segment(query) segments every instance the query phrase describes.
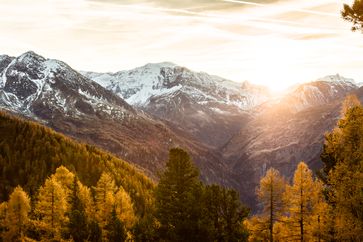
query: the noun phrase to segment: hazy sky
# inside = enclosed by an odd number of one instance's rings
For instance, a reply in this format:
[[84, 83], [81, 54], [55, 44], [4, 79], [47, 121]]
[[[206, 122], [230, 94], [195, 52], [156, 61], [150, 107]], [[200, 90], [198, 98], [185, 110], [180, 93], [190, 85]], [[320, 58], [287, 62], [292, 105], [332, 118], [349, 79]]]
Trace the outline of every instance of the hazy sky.
[[222, 76], [235, 81], [248, 80], [255, 83], [268, 85], [275, 89], [285, 87], [297, 82], [305, 82], [323, 76], [337, 73], [363, 82], [363, 34], [350, 32], [350, 24], [343, 21], [339, 14], [343, 3], [349, 3], [353, 1], [331, 0], [253, 0], [244, 1], [232, 0], [132, 0], [0, 0], [0, 54], [18, 55], [28, 50], [32, 50], [46, 57], [60, 59], [77, 69], [103, 72], [129, 69], [151, 62], [169, 61], [192, 69]]

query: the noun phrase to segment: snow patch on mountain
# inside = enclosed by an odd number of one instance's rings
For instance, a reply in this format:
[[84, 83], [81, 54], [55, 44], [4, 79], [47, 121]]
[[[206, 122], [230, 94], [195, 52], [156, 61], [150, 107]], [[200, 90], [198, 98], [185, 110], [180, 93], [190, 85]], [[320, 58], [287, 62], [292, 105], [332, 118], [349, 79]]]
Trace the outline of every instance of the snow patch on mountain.
[[65, 63], [57, 60], [47, 59], [31, 51], [23, 54], [17, 58], [5, 56], [1, 56], [0, 61], [0, 107], [13, 111], [25, 114], [29, 116], [36, 110], [48, 109], [49, 113], [60, 111], [63, 115], [71, 115], [75, 116], [84, 114], [91, 115], [97, 112], [108, 114], [115, 118], [124, 118], [126, 113], [134, 111], [127, 103], [91, 80], [86, 78], [74, 70]]
[[149, 64], [130, 70], [113, 73], [103, 73], [81, 72], [86, 76], [125, 99], [129, 104], [141, 107], [145, 107], [149, 104], [151, 99], [155, 100], [159, 97], [164, 99], [169, 95], [171, 99], [178, 93], [183, 93], [199, 104], [207, 106], [210, 102], [235, 106], [242, 110], [248, 110], [267, 100], [269, 95], [267, 88], [256, 86], [247, 82], [243, 83], [236, 83], [217, 76], [213, 76], [203, 72], [194, 72], [184, 67], [178, 66], [172, 63], [164, 62], [160, 63]]
[[288, 106], [295, 111], [300, 111], [307, 108], [314, 106], [326, 104], [335, 100], [343, 98], [349, 93], [359, 88], [353, 79], [343, 77], [338, 74], [336, 75], [332, 75], [320, 78], [315, 81], [299, 85], [294, 89], [290, 92], [285, 95], [279, 102]]
[[330, 75], [317, 79], [317, 81], [321, 81], [330, 82], [335, 84], [339, 84], [352, 86], [356, 86], [356, 82], [351, 78], [346, 78], [340, 75], [341, 74], [337, 74], [335, 75]]

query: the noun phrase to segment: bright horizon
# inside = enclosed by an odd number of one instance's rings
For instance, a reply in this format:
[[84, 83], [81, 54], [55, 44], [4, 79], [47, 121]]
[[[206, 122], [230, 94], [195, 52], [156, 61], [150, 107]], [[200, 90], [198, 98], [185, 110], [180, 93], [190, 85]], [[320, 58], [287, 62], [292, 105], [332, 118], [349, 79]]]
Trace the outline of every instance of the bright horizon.
[[38, 0], [34, 1], [20, 0], [3, 0], [0, 9], [0, 53], [16, 56], [30, 50], [34, 51], [48, 58], [60, 59], [78, 70], [102, 72], [113, 72], [130, 69], [150, 63], [171, 62], [198, 71], [205, 72], [239, 82], [247, 80], [253, 83], [267, 86], [274, 90], [280, 90], [301, 82], [313, 81], [320, 77], [337, 74], [355, 79], [358, 83], [363, 81], [362, 73], [363, 53], [363, 34], [350, 32], [350, 24], [343, 21], [339, 14], [343, 4], [353, 1], [322, 0], [285, 0], [275, 1], [251, 0], [247, 1], [229, 0], [196, 0], [192, 1], [160, 0], [137, 0], [133, 1], [125, 0]]

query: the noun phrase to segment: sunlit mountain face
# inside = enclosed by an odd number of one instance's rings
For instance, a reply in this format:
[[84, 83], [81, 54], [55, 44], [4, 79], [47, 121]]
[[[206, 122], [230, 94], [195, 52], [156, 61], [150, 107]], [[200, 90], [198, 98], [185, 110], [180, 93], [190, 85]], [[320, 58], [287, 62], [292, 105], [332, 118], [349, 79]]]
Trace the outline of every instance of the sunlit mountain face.
[[88, 0], [61, 0], [47, 1], [3, 0], [0, 6], [0, 29], [2, 33], [0, 40], [0, 49], [5, 53], [17, 56], [29, 50], [51, 57], [64, 60], [76, 69], [100, 72], [116, 71], [129, 69], [149, 63], [157, 63], [168, 61], [196, 70], [218, 75], [237, 82], [247, 81], [268, 86], [273, 90], [282, 90], [291, 86], [298, 82], [303, 82], [333, 73], [339, 73], [361, 82], [360, 69], [363, 58], [361, 43], [361, 36], [350, 32], [350, 25], [341, 20], [340, 13], [343, 2], [332, 0], [308, 1], [304, 0], [256, 1], [222, 0], [209, 1], [199, 0], [194, 1], [146, 0], [135, 1], [113, 0], [106, 1]]
[[243, 202], [256, 209], [254, 192], [259, 180], [269, 167], [277, 168], [289, 179], [292, 175], [298, 162], [303, 160], [313, 169], [321, 169], [322, 163], [319, 157], [323, 143], [324, 133], [332, 129], [341, 115], [341, 104], [347, 94], [355, 94], [363, 100], [360, 85], [352, 79], [337, 75], [323, 77], [297, 85], [277, 95], [270, 92], [266, 87], [248, 82], [239, 83], [203, 72], [196, 72], [186, 67], [168, 62], [147, 64], [133, 69], [113, 73], [79, 72], [60, 60], [49, 59], [31, 51], [16, 57], [0, 54], [0, 109], [34, 120], [81, 141], [98, 146], [136, 165], [152, 178], [156, 178], [159, 171], [163, 169], [170, 148], [181, 147], [188, 151], [201, 172], [201, 177], [205, 183], [215, 183], [234, 188], [238, 191]]

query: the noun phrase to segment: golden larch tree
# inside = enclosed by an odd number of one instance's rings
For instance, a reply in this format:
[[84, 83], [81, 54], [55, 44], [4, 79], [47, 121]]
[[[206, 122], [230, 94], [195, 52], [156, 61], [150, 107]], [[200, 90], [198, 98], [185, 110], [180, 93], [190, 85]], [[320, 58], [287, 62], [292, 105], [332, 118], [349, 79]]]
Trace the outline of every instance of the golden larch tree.
[[112, 210], [114, 209], [115, 198], [114, 194], [117, 188], [113, 179], [109, 174], [104, 172], [97, 183], [96, 187], [94, 187], [95, 195], [96, 218], [100, 225], [103, 231], [103, 236], [106, 236], [106, 233], [105, 228], [107, 224], [108, 219], [111, 217]]
[[115, 195], [115, 207], [117, 216], [125, 225], [127, 229], [131, 229], [134, 223], [136, 218], [134, 212], [133, 205], [130, 197], [128, 193], [124, 190], [122, 186], [121, 186], [118, 191]]
[[260, 184], [257, 190], [257, 196], [259, 201], [263, 207], [262, 213], [258, 215], [253, 217], [247, 224], [249, 227], [250, 232], [255, 239], [262, 239], [268, 241], [274, 241], [274, 234], [276, 233], [274, 230], [274, 223], [278, 221], [281, 217], [283, 213], [284, 206], [283, 199], [283, 195], [285, 191], [286, 185], [284, 178], [280, 175], [279, 171], [271, 167], [267, 172], [265, 176], [260, 180]]
[[343, 106], [344, 116], [339, 120], [338, 125], [334, 130], [326, 135], [325, 140], [324, 149], [321, 156], [324, 166], [321, 173], [327, 192], [327, 200], [330, 206], [329, 234], [332, 239], [358, 241], [363, 240], [363, 198], [362, 194], [363, 188], [363, 108], [358, 99], [353, 97], [348, 97]]
[[72, 172], [71, 172], [66, 168], [67, 167], [61, 166], [57, 168], [55, 172], [51, 177], [55, 179], [62, 187], [63, 189], [66, 192], [67, 198], [71, 192], [71, 188], [73, 180], [75, 176]]
[[298, 165], [296, 170], [294, 174], [293, 182], [292, 186], [288, 185], [285, 192], [284, 197], [287, 207], [287, 212], [289, 217], [287, 220], [287, 224], [289, 232], [287, 240], [291, 240], [308, 241], [312, 239], [312, 231], [308, 229], [311, 225], [313, 219], [314, 209], [319, 200], [318, 193], [317, 189], [321, 188], [315, 184], [317, 183], [314, 180], [312, 172], [302, 160]]
[[35, 212], [39, 218], [39, 225], [46, 233], [44, 238], [52, 238], [59, 239], [61, 235], [61, 231], [67, 222], [66, 212], [67, 210], [66, 192], [64, 190], [61, 184], [58, 183], [54, 177], [51, 177], [46, 180], [44, 185], [40, 187], [39, 191], [38, 200], [35, 206]]
[[6, 241], [23, 241], [25, 237], [24, 233], [29, 222], [28, 214], [30, 211], [30, 199], [24, 190], [19, 186], [17, 186], [11, 195], [7, 204], [7, 209], [5, 221], [5, 225], [7, 229], [4, 237]]

